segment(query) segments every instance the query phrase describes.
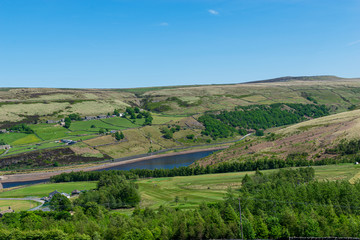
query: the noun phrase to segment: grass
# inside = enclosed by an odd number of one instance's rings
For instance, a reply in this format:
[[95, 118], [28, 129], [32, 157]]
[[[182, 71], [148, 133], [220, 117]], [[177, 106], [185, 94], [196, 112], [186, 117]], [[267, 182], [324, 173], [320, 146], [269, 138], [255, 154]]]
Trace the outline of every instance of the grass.
[[[76, 121], [71, 123], [70, 130], [73, 131], [81, 131], [98, 132], [101, 128], [105, 129], [107, 128], [109, 129], [113, 129], [113, 126], [110, 125], [99, 120], [90, 120], [88, 121]], [[96, 126], [94, 127], [96, 128], [91, 128], [92, 125]]]
[[88, 190], [96, 188], [96, 183], [94, 182], [67, 182], [65, 183], [54, 183], [38, 184], [11, 190], [4, 190], [4, 191], [0, 193], [0, 198], [20, 198], [32, 196], [41, 197], [48, 196], [49, 193], [56, 190], [60, 192], [64, 192], [70, 194], [71, 192], [72, 191], [76, 189], [81, 190]]
[[[254, 171], [240, 172], [201, 175], [193, 176], [144, 179], [135, 181], [139, 186], [139, 190], [142, 198], [141, 207], [149, 207], [156, 208], [161, 205], [186, 209], [194, 208], [203, 202], [215, 202], [223, 199], [229, 187], [235, 191], [241, 187], [242, 178], [247, 174], [251, 175], [255, 173]], [[50, 183], [33, 185], [11, 190], [4, 191], [0, 193], [0, 198], [19, 198], [33, 196], [41, 197], [46, 196], [51, 192], [55, 190], [68, 193], [75, 189], [82, 190], [87, 190], [96, 188], [96, 182], [68, 182], [66, 183]], [[353, 183], [360, 178], [360, 166], [352, 164], [342, 164], [338, 165], [315, 166], [315, 178], [320, 181], [327, 181], [346, 180]], [[5, 202], [2, 204], [0, 199], [0, 206], [7, 206], [10, 204], [17, 204], [17, 201]], [[279, 170], [266, 170], [262, 173], [268, 174]], [[176, 196], [180, 201], [175, 202]], [[30, 208], [27, 202], [26, 208]]]
[[[137, 181], [142, 198], [142, 207], [158, 207], [161, 205], [183, 208], [192, 208], [204, 202], [215, 202], [223, 199], [228, 187], [231, 187], [235, 191], [241, 187], [241, 179], [247, 174], [253, 174], [256, 172], [252, 171], [250, 172], [239, 172], [231, 173], [211, 174], [194, 176], [163, 178], [144, 179]], [[315, 171], [315, 178], [320, 181], [331, 180], [329, 181], [344, 180], [353, 181], [353, 177], [358, 178], [360, 171], [360, 166], [349, 164], [318, 166], [314, 167]], [[266, 174], [279, 170], [267, 170], [262, 172]], [[180, 198], [178, 204], [174, 201], [176, 197]]]
[[0, 134], [0, 139], [2, 139], [8, 144], [13, 146], [14, 145], [20, 145], [32, 143], [42, 141], [33, 134], [17, 133], [6, 133], [4, 134]]
[[24, 137], [13, 142], [12, 145], [22, 145], [32, 143], [39, 142], [41, 141], [36, 135], [32, 134], [26, 134], [28, 135]]
[[[191, 104], [186, 108], [173, 101], [169, 103], [172, 107], [165, 114], [192, 114], [201, 113], [205, 111], [230, 109], [238, 105], [244, 105], [264, 103], [287, 102], [311, 103], [301, 95], [305, 92], [319, 102], [338, 107], [337, 112], [344, 111], [353, 104], [357, 106], [360, 102], [359, 90], [360, 81], [343, 79], [336, 81], [324, 79], [320, 83], [318, 78], [313, 78], [308, 81], [268, 82], [257, 84], [253, 83], [249, 84], [215, 85], [164, 87], [159, 87], [132, 89], [42, 89], [12, 89], [5, 91], [0, 91], [0, 98], [5, 101], [1, 106], [0, 122], [24, 120], [27, 116], [40, 116], [44, 119], [57, 117], [59, 115], [67, 115], [71, 113], [77, 113], [86, 116], [105, 114], [113, 112], [115, 108], [123, 110], [131, 103], [138, 103], [145, 97], [149, 98], [153, 103], [164, 102], [171, 96]], [[154, 119], [154, 124], [161, 124], [166, 123], [167, 119]]]
[[[63, 147], [67, 146], [63, 143], [47, 142], [41, 142], [43, 143], [39, 143], [39, 145], [33, 145], [35, 144], [29, 145], [17, 146], [10, 149], [8, 153], [9, 154], [16, 154], [23, 153], [35, 150], [39, 150], [43, 149], [59, 147]], [[6, 154], [5, 156], [7, 156]]]
[[62, 138], [66, 137], [69, 130], [65, 129], [65, 128], [58, 125], [52, 124], [34, 124], [36, 125], [31, 125], [31, 127], [35, 132], [38, 136], [45, 140], [61, 139]]
[[[74, 131], [74, 133], [78, 134], [82, 134], [98, 132], [101, 128], [105, 129], [114, 130], [121, 130], [129, 128], [135, 128], [141, 126], [141, 124], [145, 121], [142, 119], [137, 119], [135, 120], [135, 124], [128, 120], [124, 118], [121, 118], [117, 117], [115, 118], [111, 118], [98, 120], [80, 121], [72, 122], [71, 127], [70, 125], [70, 130]], [[91, 126], [95, 126], [95, 128], [91, 128]]]
[[109, 135], [104, 135], [106, 136], [102, 136], [91, 139], [85, 141], [83, 141], [87, 144], [91, 146], [103, 145], [106, 144], [115, 143], [115, 138], [113, 136]]
[[117, 158], [134, 155], [146, 153], [148, 152], [151, 146], [152, 146], [157, 149], [161, 148], [161, 146], [160, 146], [155, 143], [151, 144], [149, 139], [146, 138], [139, 130], [140, 129], [129, 129], [123, 131], [125, 138], [126, 141], [117, 144], [105, 146], [97, 147], [97, 149], [106, 154], [112, 157]]
[[143, 119], [137, 119], [135, 120], [135, 124], [130, 121], [129, 120], [124, 118], [116, 117], [117, 118], [113, 118], [103, 119], [103, 122], [105, 122], [109, 124], [110, 125], [118, 127], [117, 129], [121, 129], [132, 128], [136, 127], [141, 126], [144, 121]]
[[41, 204], [39, 203], [34, 201], [26, 200], [0, 200], [0, 211], [2, 211], [8, 209], [8, 207], [10, 207], [16, 212], [28, 210], [37, 206]]
[[173, 123], [181, 120], [185, 117], [184, 116], [170, 115], [165, 115], [157, 114], [153, 113], [152, 115], [153, 119], [153, 124], [164, 124]]

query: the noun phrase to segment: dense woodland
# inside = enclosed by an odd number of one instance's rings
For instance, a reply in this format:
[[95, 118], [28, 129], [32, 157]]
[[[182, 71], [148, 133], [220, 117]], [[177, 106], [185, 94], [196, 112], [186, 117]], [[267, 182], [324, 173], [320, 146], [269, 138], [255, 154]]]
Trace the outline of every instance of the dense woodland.
[[127, 181], [124, 177], [119, 175], [112, 176], [104, 175], [100, 177], [97, 185], [97, 189], [93, 191], [89, 191], [82, 194], [75, 200], [74, 205], [77, 206], [83, 206], [90, 202], [94, 202], [98, 204], [102, 205], [110, 209], [124, 208], [129, 207], [133, 207], [137, 205], [140, 201], [140, 196], [138, 192], [137, 187], [133, 182]]
[[305, 120], [309, 118], [316, 118], [328, 115], [329, 111], [325, 105], [303, 104], [284, 104], [276, 103], [278, 104], [264, 105], [238, 106], [232, 111], [223, 111], [218, 114], [206, 113], [198, 119], [205, 127], [203, 134], [211, 136], [213, 139], [231, 137], [235, 132], [239, 132], [242, 136], [246, 134], [248, 130], [269, 129], [267, 128], [275, 127], [297, 123]]
[[[360, 237], [360, 183], [352, 184], [346, 181], [326, 182], [319, 182], [314, 180], [314, 170], [309, 167], [293, 170], [281, 170], [276, 173], [265, 175], [258, 170], [254, 176], [245, 176], [242, 180], [242, 187], [240, 191], [236, 191], [229, 189], [224, 200], [217, 203], [204, 203], [195, 210], [181, 210], [172, 208], [160, 207], [156, 210], [135, 208], [131, 216], [115, 212], [109, 212], [107, 203], [84, 202], [80, 204], [76, 203], [72, 206], [73, 216], [68, 211], [60, 210], [49, 212], [36, 211], [7, 214], [0, 220], [0, 239], [145, 239], [183, 239], [240, 238], [239, 198], [241, 199], [243, 232], [246, 239], [259, 238], [263, 239], [296, 236], [309, 236], [316, 237], [337, 236]], [[101, 191], [102, 184], [109, 185], [108, 180], [103, 179], [95, 191]]]

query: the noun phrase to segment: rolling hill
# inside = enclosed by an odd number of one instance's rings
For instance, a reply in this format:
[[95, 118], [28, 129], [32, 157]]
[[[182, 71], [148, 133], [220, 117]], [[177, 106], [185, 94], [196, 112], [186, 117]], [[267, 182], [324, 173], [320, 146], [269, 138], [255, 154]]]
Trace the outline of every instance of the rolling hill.
[[311, 103], [315, 102], [332, 106], [334, 112], [340, 112], [346, 110], [350, 107], [357, 107], [360, 103], [360, 79], [348, 79], [331, 76], [317, 76], [313, 77], [287, 77], [243, 84], [161, 87], [125, 89], [58, 89], [36, 88], [0, 88], [0, 104], [2, 113], [0, 117], [0, 128], [22, 122], [30, 123], [36, 120], [59, 119], [71, 113], [78, 113], [83, 116], [105, 114], [112, 112], [115, 108], [124, 109], [128, 106], [139, 106], [146, 109], [164, 114], [175, 114], [192, 115], [207, 111], [228, 110], [240, 105], [244, 106], [255, 104], [288, 103]]
[[199, 162], [203, 166], [216, 164], [221, 162], [230, 161], [237, 161], [247, 159], [259, 159], [270, 158], [285, 159], [297, 157], [302, 157], [309, 160], [317, 160], [325, 158], [331, 158], [337, 156], [337, 154], [327, 152], [326, 150], [334, 147], [342, 141], [347, 140], [360, 139], [360, 110], [354, 110], [314, 119], [285, 127], [272, 129], [268, 130], [263, 137], [252, 136], [245, 141], [234, 145], [227, 149], [223, 150], [208, 157]]

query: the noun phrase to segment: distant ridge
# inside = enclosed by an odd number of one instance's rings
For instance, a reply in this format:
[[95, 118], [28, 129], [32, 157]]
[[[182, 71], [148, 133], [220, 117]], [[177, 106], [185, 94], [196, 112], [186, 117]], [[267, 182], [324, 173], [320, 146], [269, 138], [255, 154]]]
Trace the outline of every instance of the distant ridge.
[[262, 80], [246, 82], [243, 84], [258, 83], [269, 83], [280, 82], [299, 81], [336, 81], [344, 79], [336, 76], [327, 75], [324, 75], [320, 76], [296, 76], [298, 77], [288, 76], [271, 79], [266, 80]]

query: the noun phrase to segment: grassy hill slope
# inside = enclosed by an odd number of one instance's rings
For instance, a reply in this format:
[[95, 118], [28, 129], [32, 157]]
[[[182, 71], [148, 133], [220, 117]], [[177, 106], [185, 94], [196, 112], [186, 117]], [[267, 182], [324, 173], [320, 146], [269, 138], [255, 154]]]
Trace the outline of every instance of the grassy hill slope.
[[288, 77], [242, 84], [164, 87], [123, 89], [57, 89], [35, 88], [7, 88], [0, 89], [0, 104], [2, 113], [0, 117], [0, 126], [5, 127], [13, 122], [32, 122], [37, 119], [43, 120], [50, 119], [59, 119], [71, 113], [78, 113], [83, 116], [105, 114], [114, 110], [114, 108], [123, 109], [127, 106], [140, 106], [147, 109], [168, 114], [174, 114], [191, 115], [213, 110], [231, 109], [237, 105], [268, 104], [281, 102], [290, 103], [314, 103], [332, 105], [335, 111], [340, 112], [345, 110], [353, 105], [358, 106], [360, 102], [360, 79], [347, 79], [330, 76], [318, 76], [314, 77]]
[[272, 129], [266, 132], [265, 136], [261, 137], [252, 136], [245, 141], [237, 144], [227, 149], [214, 154], [199, 162], [202, 165], [210, 165], [226, 161], [236, 161], [246, 159], [258, 159], [275, 157], [276, 158], [285, 159], [291, 157], [302, 157], [313, 160], [320, 159], [327, 157], [334, 157], [335, 155], [326, 153], [325, 150], [335, 146], [343, 139], [351, 140], [360, 138], [360, 110], [354, 110], [311, 120], [282, 128]]

